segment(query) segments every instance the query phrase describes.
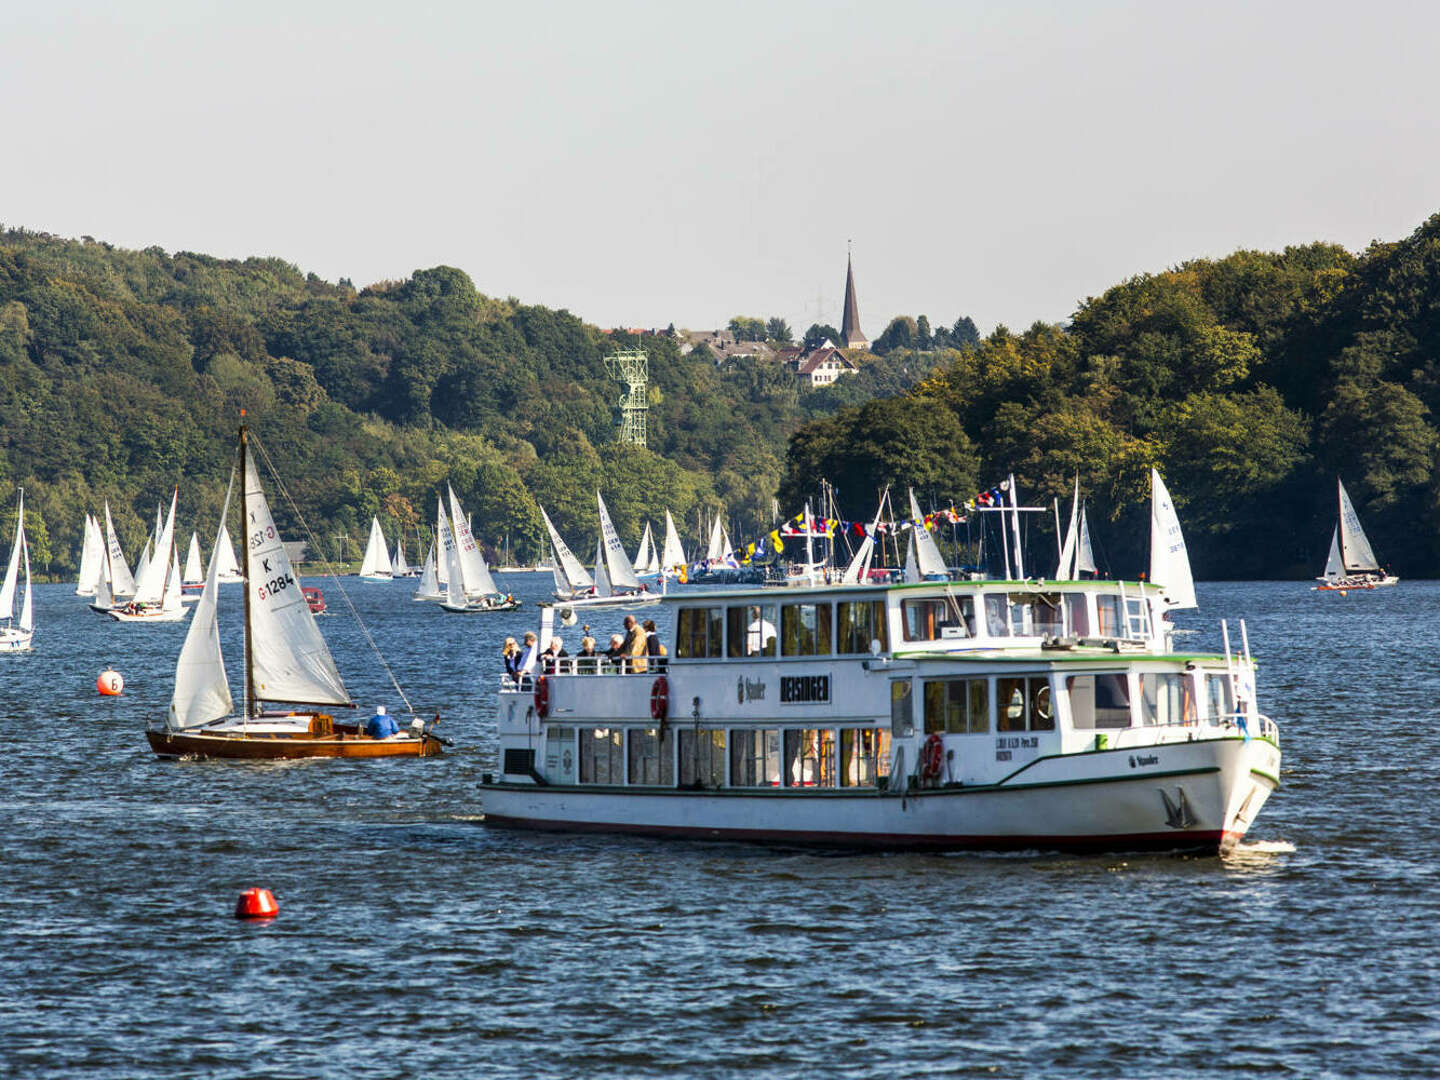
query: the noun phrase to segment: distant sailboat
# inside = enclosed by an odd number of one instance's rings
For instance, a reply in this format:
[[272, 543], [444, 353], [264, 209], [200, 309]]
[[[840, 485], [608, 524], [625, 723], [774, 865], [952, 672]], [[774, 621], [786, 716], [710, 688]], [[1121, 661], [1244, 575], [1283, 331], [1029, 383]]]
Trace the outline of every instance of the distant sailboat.
[[562, 620], [567, 622], [574, 618], [575, 610], [602, 607], [630, 608], [660, 603], [662, 597], [660, 593], [652, 593], [640, 582], [626, 553], [601, 495], [597, 491], [597, 501], [600, 523], [600, 535], [597, 541], [594, 587], [589, 594], [567, 599], [556, 607]]
[[227, 526], [223, 522], [217, 535], [216, 548], [212, 555], [212, 561], [217, 561], [217, 583], [241, 583], [244, 579], [238, 563]]
[[436, 562], [436, 544], [432, 541], [425, 560], [415, 592], [412, 598], [417, 601], [437, 602], [446, 599], [447, 594], [445, 589], [441, 587], [438, 578]]
[[174, 544], [174, 521], [178, 498], [178, 491], [173, 494], [169, 514], [162, 527], [159, 541], [155, 545], [154, 554], [139, 574], [134, 597], [122, 607], [111, 609], [108, 613], [112, 618], [125, 623], [153, 623], [181, 621], [187, 612], [181, 601], [182, 586], [177, 553]]
[[103, 575], [105, 558], [104, 551], [104, 539], [98, 524], [92, 515], [87, 512], [83, 530], [82, 551], [76, 590], [76, 595], [93, 596], [96, 590], [98, 579]]
[[667, 573], [678, 574], [685, 572], [687, 568], [686, 556], [671, 514], [667, 507], [666, 514], [666, 532], [660, 561], [662, 570]]
[[917, 570], [919, 576], [917, 580], [944, 580], [949, 578], [948, 569], [936, 543], [930, 532], [920, 511], [913, 490], [909, 488], [909, 503], [913, 526], [912, 530]]
[[1188, 557], [1188, 553], [1171, 497], [1158, 471], [1151, 468], [1152, 494], [1149, 581], [1164, 588], [1163, 603], [1167, 610], [1197, 607], [1193, 578]]
[[416, 576], [419, 572], [418, 568], [410, 567], [405, 558], [403, 543], [403, 526], [401, 534], [397, 536], [394, 553], [392, 557], [392, 573], [395, 578]]
[[386, 546], [386, 542], [377, 517], [372, 515], [372, 525], [359, 574], [361, 579], [370, 582], [390, 582], [393, 578], [392, 563]]
[[131, 597], [135, 591], [135, 581], [114, 528], [110, 509], [107, 500], [105, 507], [106, 577], [109, 595], [113, 598]]
[[554, 594], [557, 600], [569, 600], [592, 594], [595, 584], [594, 580], [558, 533], [545, 510], [541, 506], [540, 511], [550, 539], [553, 554], [552, 571], [554, 579]]
[[1380, 566], [1343, 483], [1337, 477], [1338, 509], [1338, 521], [1334, 531], [1326, 566], [1319, 580], [1321, 584], [1315, 588], [1323, 591], [1341, 591], [1397, 585], [1399, 578], [1386, 573]]
[[514, 610], [522, 605], [499, 590], [491, 575], [486, 561], [471, 533], [468, 518], [452, 488], [448, 488], [450, 514], [447, 526], [441, 507], [441, 526], [448, 529], [452, 542], [446, 546], [449, 572], [445, 599], [441, 603], [442, 609], [455, 613], [473, 613]]
[[[20, 652], [32, 650], [34, 634], [34, 622], [29, 553], [24, 526], [24, 491], [20, 488], [18, 500], [16, 528], [3, 583], [0, 587], [0, 626], [0, 652]], [[23, 590], [19, 618], [15, 618], [15, 597], [22, 565], [23, 569]]]

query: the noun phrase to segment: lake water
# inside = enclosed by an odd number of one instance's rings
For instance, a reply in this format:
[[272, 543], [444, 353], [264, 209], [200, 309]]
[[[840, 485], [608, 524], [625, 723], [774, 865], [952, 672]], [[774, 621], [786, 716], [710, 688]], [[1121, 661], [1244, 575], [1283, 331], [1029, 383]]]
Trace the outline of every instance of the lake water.
[[[501, 640], [531, 627], [536, 612], [460, 617], [408, 599], [414, 582], [367, 586], [345, 583], [416, 707], [440, 711], [455, 748], [438, 760], [258, 764], [161, 762], [146, 748], [144, 722], [166, 710], [184, 626], [127, 627], [92, 615], [68, 585], [38, 589], [36, 651], [0, 658], [7, 750], [0, 758], [0, 989], [0, 1077], [175, 1077], [919, 1077], [1434, 1076], [1440, 1073], [1440, 583], [1418, 582], [1344, 597], [1312, 593], [1301, 583], [1202, 584], [1185, 647], [1219, 648], [1219, 618], [1246, 619], [1260, 670], [1261, 704], [1282, 729], [1284, 782], [1235, 856], [827, 855], [732, 845], [489, 832], [480, 823], [480, 773], [494, 768], [494, 686]], [[321, 621], [350, 687], [363, 704], [401, 705], [352, 621]], [[231, 918], [237, 894], [256, 884], [276, 893], [281, 917], [264, 925]], [[232, 683], [239, 674], [237, 585], [222, 593]], [[109, 663], [128, 683], [121, 699], [98, 698], [94, 678]], [[501, 578], [527, 601], [541, 597], [548, 575]], [[344, 605], [333, 583], [320, 582], [334, 609]]]

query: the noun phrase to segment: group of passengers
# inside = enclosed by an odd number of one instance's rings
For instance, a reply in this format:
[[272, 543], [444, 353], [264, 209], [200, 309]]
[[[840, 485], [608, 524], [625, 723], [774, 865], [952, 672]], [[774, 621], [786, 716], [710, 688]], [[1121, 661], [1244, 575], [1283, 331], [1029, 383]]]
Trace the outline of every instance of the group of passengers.
[[667, 650], [659, 637], [655, 622], [649, 619], [642, 622], [628, 614], [624, 620], [624, 632], [612, 634], [607, 649], [598, 650], [595, 638], [590, 636], [587, 624], [579, 652], [572, 657], [560, 636], [554, 636], [542, 652], [538, 647], [538, 636], [533, 632], [525, 632], [522, 646], [512, 637], [506, 637], [502, 653], [506, 674], [517, 685], [533, 674], [575, 673], [579, 674], [656, 672], [665, 670]]

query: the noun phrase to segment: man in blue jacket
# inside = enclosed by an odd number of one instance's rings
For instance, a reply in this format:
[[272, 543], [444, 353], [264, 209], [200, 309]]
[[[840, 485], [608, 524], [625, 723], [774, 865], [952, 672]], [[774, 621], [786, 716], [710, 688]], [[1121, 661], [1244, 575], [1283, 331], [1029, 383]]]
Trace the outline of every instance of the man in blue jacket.
[[375, 715], [371, 717], [366, 726], [366, 734], [370, 737], [377, 739], [385, 739], [396, 735], [400, 732], [396, 721], [388, 714], [384, 705], [377, 705]]

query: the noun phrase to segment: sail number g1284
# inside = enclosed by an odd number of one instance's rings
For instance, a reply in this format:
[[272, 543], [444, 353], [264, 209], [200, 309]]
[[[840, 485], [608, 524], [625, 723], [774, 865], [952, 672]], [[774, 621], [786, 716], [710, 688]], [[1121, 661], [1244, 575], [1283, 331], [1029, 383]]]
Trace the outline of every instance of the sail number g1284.
[[296, 584], [293, 575], [287, 574], [286, 575], [274, 578], [258, 587], [258, 599], [263, 600]]

